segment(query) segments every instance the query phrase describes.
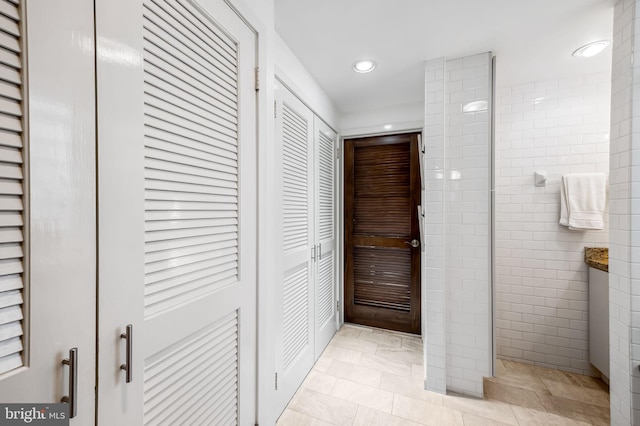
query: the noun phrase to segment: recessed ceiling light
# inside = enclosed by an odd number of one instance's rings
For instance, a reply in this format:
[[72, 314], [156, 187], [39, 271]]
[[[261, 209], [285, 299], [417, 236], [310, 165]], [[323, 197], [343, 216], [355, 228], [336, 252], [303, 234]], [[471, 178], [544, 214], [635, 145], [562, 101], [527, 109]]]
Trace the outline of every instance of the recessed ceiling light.
[[390, 124], [387, 124], [383, 126], [384, 130], [390, 130], [394, 127]]
[[601, 52], [611, 44], [608, 40], [599, 40], [601, 41], [596, 41], [583, 46], [574, 51], [573, 54], [574, 57], [583, 57], [587, 58], [595, 56]]
[[376, 62], [369, 60], [359, 60], [353, 64], [353, 69], [355, 72], [362, 73], [366, 73], [370, 72], [374, 70], [376, 66]]

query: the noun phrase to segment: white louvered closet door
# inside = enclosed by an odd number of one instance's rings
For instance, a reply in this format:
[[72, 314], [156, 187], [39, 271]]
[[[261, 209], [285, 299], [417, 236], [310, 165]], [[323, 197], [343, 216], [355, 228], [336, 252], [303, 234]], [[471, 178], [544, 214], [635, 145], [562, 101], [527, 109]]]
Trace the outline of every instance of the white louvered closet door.
[[314, 122], [315, 173], [316, 177], [315, 193], [316, 201], [315, 217], [316, 225], [317, 257], [317, 271], [315, 289], [315, 359], [319, 357], [337, 330], [336, 316], [337, 311], [336, 300], [337, 259], [336, 242], [336, 231], [335, 180], [336, 172], [335, 168], [336, 160], [336, 133], [326, 124], [316, 116]]
[[[106, 110], [103, 139], [97, 139], [108, 171], [102, 170], [104, 196], [99, 211], [115, 223], [103, 232], [110, 233], [119, 221], [124, 227], [121, 235], [110, 235], [101, 249], [101, 269], [106, 269], [104, 278], [105, 298], [114, 305], [106, 307], [100, 345], [117, 348], [101, 364], [102, 374], [107, 376], [103, 391], [111, 400], [100, 406], [99, 424], [146, 425], [246, 425], [255, 423], [256, 374], [256, 249], [257, 245], [256, 98], [254, 76], [257, 36], [223, 0], [145, 0], [132, 7], [127, 0], [114, 9], [112, 0], [104, 1], [98, 11], [98, 36], [105, 35], [104, 53], [109, 56], [109, 48], [116, 49], [116, 59], [99, 64], [99, 105], [116, 107], [118, 96], [131, 101], [119, 111]], [[133, 326], [133, 381], [127, 384], [119, 367], [124, 360], [124, 344], [115, 339], [130, 322]], [[129, 28], [110, 9], [137, 16], [137, 23]], [[112, 68], [112, 82], [101, 81], [100, 70]], [[120, 296], [129, 297], [124, 311], [113, 292], [116, 287]], [[101, 28], [100, 12], [113, 15]], [[116, 163], [119, 149], [131, 156]], [[121, 119], [127, 124], [125, 131], [115, 128]], [[126, 265], [128, 274], [111, 270]], [[119, 87], [121, 77], [132, 84]], [[117, 58], [127, 63], [113, 64]]]
[[47, 403], [58, 402], [67, 391], [69, 369], [61, 363], [72, 348], [77, 348], [78, 388], [77, 413], [70, 425], [88, 425], [93, 423], [95, 394], [95, 269], [96, 265], [95, 156], [95, 93], [93, 43], [93, 2], [64, 0], [52, 2], [0, 0], [0, 402]]
[[283, 279], [280, 283], [276, 295], [277, 304], [276, 311], [279, 316], [277, 320], [276, 346], [276, 380], [277, 412], [282, 412], [314, 363], [314, 348], [313, 325], [314, 313], [313, 280], [315, 264], [314, 259], [315, 254], [313, 221], [314, 201], [313, 190], [313, 113], [285, 87], [276, 87], [276, 136], [281, 154], [283, 223], [282, 222]]

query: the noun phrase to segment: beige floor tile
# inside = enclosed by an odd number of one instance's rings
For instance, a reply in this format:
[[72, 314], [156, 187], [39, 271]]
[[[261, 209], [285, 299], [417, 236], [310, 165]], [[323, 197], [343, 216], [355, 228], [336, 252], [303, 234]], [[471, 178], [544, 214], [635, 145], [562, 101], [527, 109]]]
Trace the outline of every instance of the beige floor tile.
[[423, 361], [423, 357], [422, 352], [414, 349], [410, 349], [405, 347], [388, 347], [380, 344], [375, 352], [376, 356], [377, 355], [388, 360], [395, 362], [403, 362], [409, 364], [416, 364], [420, 365]]
[[322, 355], [324, 357], [353, 364], [358, 364], [362, 356], [362, 352], [337, 346], [329, 345], [325, 350]]
[[395, 394], [392, 414], [422, 424], [432, 426], [441, 426], [445, 425], [450, 426], [463, 425], [462, 413], [457, 410], [430, 403], [430, 402], [407, 397]]
[[366, 385], [375, 387], [379, 387], [382, 375], [382, 371], [359, 365], [356, 365], [340, 361], [334, 360], [326, 373], [336, 377], [349, 380]]
[[330, 426], [334, 424], [332, 424], [295, 411], [290, 409], [285, 409], [285, 410], [278, 420], [276, 424], [278, 426]]
[[418, 426], [421, 424], [380, 411], [362, 406], [359, 406], [354, 423], [354, 426]]
[[316, 363], [313, 368], [313, 370], [324, 373], [326, 373], [328, 369], [329, 369], [331, 365], [333, 360], [332, 359], [327, 357], [321, 356]]
[[391, 413], [393, 404], [393, 393], [381, 389], [338, 378], [332, 390], [331, 395], [335, 397], [381, 411]]
[[411, 365], [412, 371], [411, 376], [413, 380], [417, 381], [421, 383], [421, 385], [424, 385], [425, 377], [425, 369], [423, 365], [421, 364], [413, 364]]
[[410, 364], [399, 362], [395, 362], [379, 356], [370, 354], [362, 354], [359, 364], [363, 366], [375, 369], [383, 372], [387, 372], [401, 376], [412, 377], [412, 369]]
[[601, 378], [593, 377], [572, 373], [565, 373], [571, 380], [575, 385], [584, 387], [589, 388], [602, 390], [607, 393], [609, 393], [609, 387]]
[[403, 347], [416, 350], [422, 353], [423, 349], [423, 342], [421, 338], [417, 337], [402, 337], [402, 347]]
[[399, 376], [384, 372], [382, 375], [382, 379], [380, 385], [380, 389], [388, 391], [408, 397], [427, 401], [435, 405], [442, 405], [443, 396], [437, 393], [425, 390], [423, 384], [411, 379], [411, 378]]
[[374, 354], [379, 346], [375, 343], [371, 342], [352, 337], [336, 336], [331, 340], [330, 345], [335, 346], [341, 347], [365, 353], [369, 353]]
[[508, 424], [478, 416], [472, 414], [466, 413], [462, 413], [463, 416], [464, 426], [507, 426]]
[[598, 388], [591, 388], [569, 384], [565, 382], [560, 382], [543, 378], [542, 380], [552, 395], [562, 397], [568, 399], [602, 407], [610, 407], [609, 394], [603, 390]]
[[485, 400], [460, 396], [455, 396], [447, 395], [443, 397], [443, 406], [490, 420], [516, 426], [518, 425], [516, 418], [509, 404], [497, 401]]
[[357, 404], [317, 392], [304, 389], [300, 389], [289, 404], [288, 408], [303, 414], [337, 425], [352, 425], [358, 408]]
[[487, 378], [484, 380], [488, 380], [498, 384], [503, 384], [516, 387], [523, 389], [534, 390], [532, 391], [541, 390], [546, 390], [547, 388], [545, 384], [537, 377], [528, 374], [514, 373], [507, 374], [499, 375], [494, 378]]
[[355, 338], [359, 337], [362, 331], [362, 330], [359, 329], [345, 324], [341, 329], [337, 331], [336, 336]]
[[311, 390], [329, 395], [338, 379], [334, 376], [319, 372], [315, 371], [311, 371], [307, 376], [303, 382], [302, 387], [306, 389]]
[[584, 426], [590, 424], [583, 422], [570, 419], [550, 413], [522, 407], [514, 406], [513, 409], [520, 426]]
[[590, 422], [593, 420], [591, 419], [609, 421], [610, 417], [610, 410], [609, 406], [604, 407], [585, 403], [571, 399], [550, 395], [538, 395], [543, 405], [548, 412], [577, 420]]
[[490, 381], [484, 381], [484, 398], [494, 400], [505, 402], [514, 405], [545, 411], [544, 407], [541, 402], [536, 392], [529, 390], [507, 385], [494, 383]]
[[551, 369], [523, 363], [503, 360], [503, 364], [508, 373], [512, 372], [539, 378], [541, 379], [545, 378], [562, 382], [571, 383], [571, 381], [565, 373], [558, 370]]
[[402, 337], [391, 333], [387, 333], [375, 330], [370, 333], [360, 333], [359, 339], [366, 341], [375, 343], [381, 345], [392, 347], [398, 347], [398, 348], [402, 346]]

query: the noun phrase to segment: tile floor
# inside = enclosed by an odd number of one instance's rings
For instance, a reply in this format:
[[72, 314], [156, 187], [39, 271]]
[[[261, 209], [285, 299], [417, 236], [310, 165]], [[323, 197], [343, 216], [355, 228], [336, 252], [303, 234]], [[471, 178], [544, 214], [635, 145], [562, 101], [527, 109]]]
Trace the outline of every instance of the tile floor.
[[[288, 405], [278, 421], [277, 426], [330, 425], [397, 426], [406, 425], [569, 425], [608, 424], [607, 416], [608, 394], [598, 382], [583, 376], [548, 373], [551, 369], [540, 374], [538, 368], [515, 363], [498, 363], [498, 372], [504, 373], [501, 381], [494, 379], [485, 384], [494, 400], [481, 400], [452, 395], [442, 395], [423, 390], [422, 344], [420, 339], [409, 335], [354, 325], [345, 324], [333, 339]], [[532, 372], [543, 376], [530, 379], [522, 379]], [[519, 396], [507, 402], [498, 399], [509, 398], [514, 392]], [[582, 404], [589, 405], [594, 411], [579, 411], [585, 408]], [[574, 387], [581, 388], [573, 398], [568, 395], [575, 391]], [[563, 394], [563, 401], [553, 398], [557, 393]], [[576, 411], [567, 410], [567, 406], [574, 407]]]

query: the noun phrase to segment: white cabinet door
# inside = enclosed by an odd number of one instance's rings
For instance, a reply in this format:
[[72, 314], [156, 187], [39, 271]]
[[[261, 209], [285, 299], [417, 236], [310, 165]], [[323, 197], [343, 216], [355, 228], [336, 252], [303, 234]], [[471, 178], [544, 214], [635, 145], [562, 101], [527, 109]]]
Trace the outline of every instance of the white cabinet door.
[[277, 413], [282, 412], [314, 363], [314, 296], [313, 279], [315, 275], [315, 250], [313, 212], [314, 203], [313, 188], [313, 113], [287, 89], [278, 85], [276, 92], [276, 138], [281, 155], [282, 185], [282, 247], [278, 249], [283, 252], [283, 280], [277, 284], [276, 298], [276, 385]]
[[281, 159], [282, 181], [282, 228], [283, 278], [276, 293], [276, 374], [277, 413], [282, 412], [336, 331], [336, 272], [335, 187], [335, 152], [336, 134], [287, 88], [278, 83], [276, 90], [276, 138]]
[[[97, 0], [99, 221], [100, 281], [100, 365], [98, 421], [99, 425], [255, 424], [256, 356], [256, 151], [256, 98], [254, 84], [256, 35], [224, 0]], [[119, 338], [128, 323], [133, 326], [132, 382], [127, 383], [120, 367], [126, 360], [125, 343]]]
[[316, 203], [315, 213], [317, 252], [317, 273], [315, 287], [315, 359], [317, 360], [336, 332], [337, 294], [336, 284], [337, 280], [336, 220], [335, 195], [336, 133], [325, 123], [316, 116], [314, 122], [315, 175], [316, 179], [315, 191]]
[[95, 188], [95, 108], [93, 3], [89, 1], [1, 1], [0, 6], [0, 204], [0, 365], [0, 402], [41, 403], [59, 402], [67, 392], [69, 368], [61, 364], [71, 348], [77, 348], [77, 415], [71, 421], [72, 425], [90, 425], [94, 422], [95, 380], [96, 233]]

